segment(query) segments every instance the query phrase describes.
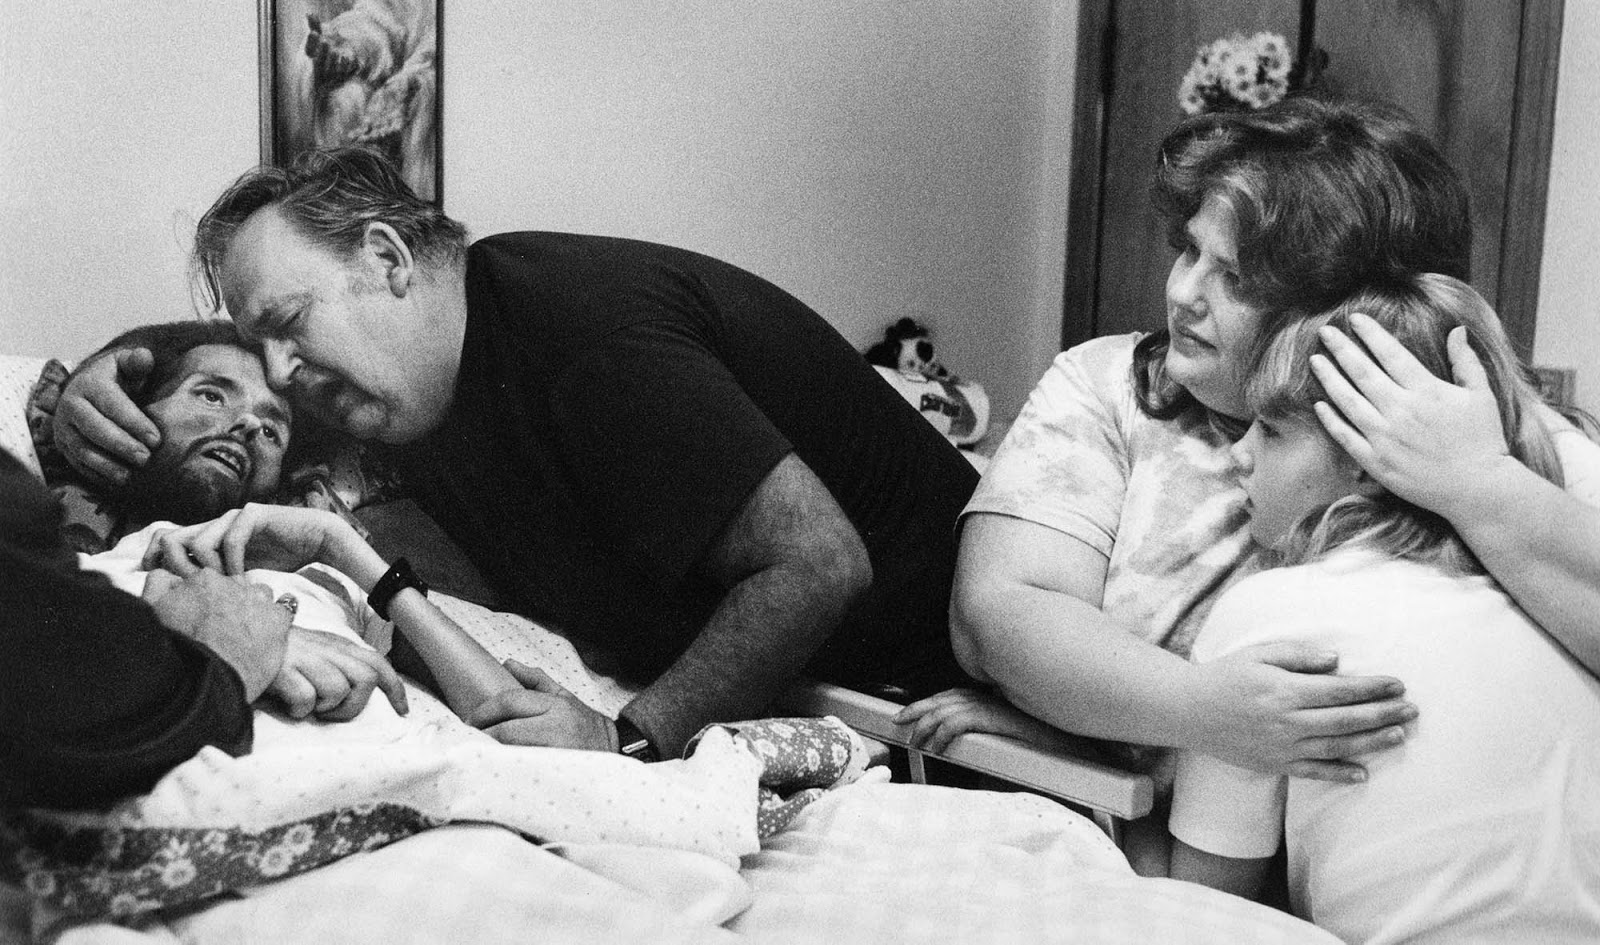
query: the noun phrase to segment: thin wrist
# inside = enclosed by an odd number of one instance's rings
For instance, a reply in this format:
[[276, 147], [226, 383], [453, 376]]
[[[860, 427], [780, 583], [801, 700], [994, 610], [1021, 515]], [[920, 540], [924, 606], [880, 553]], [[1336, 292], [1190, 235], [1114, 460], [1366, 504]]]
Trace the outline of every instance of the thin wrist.
[[426, 582], [416, 574], [405, 557], [399, 557], [379, 578], [367, 593], [367, 603], [383, 619], [392, 621], [391, 606], [398, 597], [404, 606], [411, 606], [416, 603], [425, 603], [428, 587]]
[[338, 561], [332, 565], [350, 578], [366, 593], [370, 593], [374, 586], [388, 570], [389, 564], [363, 539], [346, 523], [341, 522], [343, 529], [339, 536], [336, 555]]

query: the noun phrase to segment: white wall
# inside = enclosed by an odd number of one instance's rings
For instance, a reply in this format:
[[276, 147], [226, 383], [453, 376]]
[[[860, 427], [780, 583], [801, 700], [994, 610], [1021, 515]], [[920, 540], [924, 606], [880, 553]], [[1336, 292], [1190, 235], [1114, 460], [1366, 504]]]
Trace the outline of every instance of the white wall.
[[989, 385], [999, 412], [1014, 411], [1054, 351], [1059, 332], [1070, 92], [1069, 58], [1074, 20], [1047, 0], [1002, 4], [949, 0], [889, 4], [818, 0], [801, 4], [694, 0], [669, 4], [619, 4], [605, 0], [480, 0], [470, 17], [457, 13], [446, 23], [446, 206], [481, 234], [512, 228], [575, 230], [652, 239], [706, 252], [762, 274], [814, 306], [860, 348], [878, 339], [893, 320], [907, 314], [927, 321], [948, 367]]
[[1565, 4], [1562, 44], [1534, 356], [1538, 364], [1577, 369], [1578, 405], [1600, 416], [1600, 125], [1593, 120], [1595, 102], [1600, 99], [1600, 3], [1580, 0]]
[[[935, 0], [910, 4], [825, 0], [796, 4], [747, 0], [625, 3], [608, 0], [479, 0], [446, 6], [444, 46], [445, 208], [482, 235], [508, 228], [565, 229], [662, 240], [720, 256], [766, 276], [810, 303], [861, 348], [902, 314], [928, 321], [948, 367], [989, 386], [999, 418], [1013, 413], [1054, 352], [1059, 331], [1075, 2]], [[165, 4], [63, 0], [8, 6], [0, 47], [0, 190], [9, 226], [0, 229], [0, 351], [80, 356], [117, 329], [190, 311], [183, 264], [195, 216], [257, 156], [256, 3], [186, 0]]]
[[259, 156], [254, 0], [150, 4], [126, 0], [52, 0], [5, 4], [0, 37], [0, 254], [0, 352], [79, 357], [127, 326], [184, 317], [193, 311], [184, 272], [194, 221], [221, 189]]

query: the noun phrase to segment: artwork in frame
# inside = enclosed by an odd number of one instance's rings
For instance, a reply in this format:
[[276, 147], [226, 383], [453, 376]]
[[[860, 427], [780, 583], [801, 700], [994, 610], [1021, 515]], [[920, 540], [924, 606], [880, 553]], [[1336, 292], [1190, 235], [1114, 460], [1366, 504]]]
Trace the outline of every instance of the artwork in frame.
[[261, 157], [262, 163], [283, 166], [305, 150], [352, 144], [373, 146], [393, 159], [412, 188], [425, 200], [442, 201], [440, 29], [443, 0], [259, 0], [261, 77]]

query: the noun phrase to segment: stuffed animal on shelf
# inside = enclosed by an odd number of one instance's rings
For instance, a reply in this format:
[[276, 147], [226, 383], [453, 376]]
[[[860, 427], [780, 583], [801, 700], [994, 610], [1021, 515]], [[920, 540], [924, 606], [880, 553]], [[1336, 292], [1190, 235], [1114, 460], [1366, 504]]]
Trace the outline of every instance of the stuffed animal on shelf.
[[989, 400], [981, 384], [962, 381], [937, 361], [930, 330], [911, 318], [905, 316], [886, 329], [884, 339], [868, 348], [865, 358], [897, 392], [941, 433], [957, 446], [969, 446], [976, 443], [986, 434], [989, 416]]
[[909, 317], [902, 317], [887, 329], [883, 340], [871, 346], [865, 354], [867, 361], [875, 366], [892, 368], [909, 377], [921, 375], [924, 379], [955, 382], [959, 380], [937, 361], [929, 329]]

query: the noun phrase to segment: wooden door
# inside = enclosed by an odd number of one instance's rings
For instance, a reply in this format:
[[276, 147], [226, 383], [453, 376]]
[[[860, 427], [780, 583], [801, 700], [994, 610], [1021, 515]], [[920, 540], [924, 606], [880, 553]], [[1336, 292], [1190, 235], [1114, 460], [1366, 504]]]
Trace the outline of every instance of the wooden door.
[[1181, 116], [1175, 93], [1197, 47], [1230, 33], [1268, 30], [1285, 36], [1292, 48], [1320, 47], [1329, 54], [1321, 85], [1330, 93], [1391, 100], [1414, 114], [1469, 183], [1474, 210], [1474, 283], [1498, 309], [1524, 355], [1532, 348], [1562, 0], [1338, 0], [1319, 4], [1312, 0], [1080, 0], [1080, 44], [1063, 336], [1064, 347], [1100, 335], [1161, 327], [1164, 320], [1163, 284], [1173, 256], [1147, 195], [1158, 142]]

